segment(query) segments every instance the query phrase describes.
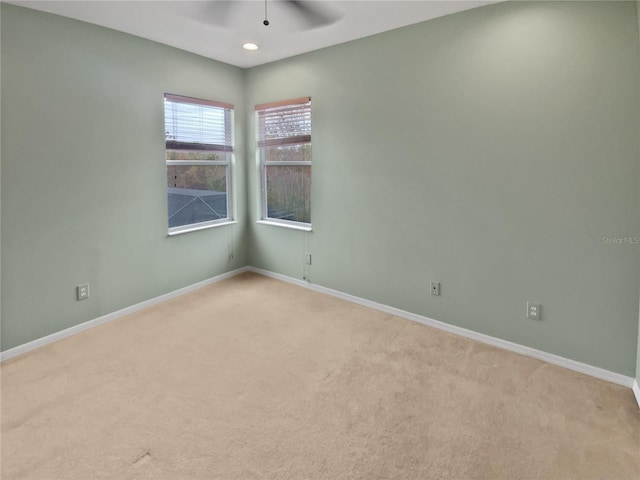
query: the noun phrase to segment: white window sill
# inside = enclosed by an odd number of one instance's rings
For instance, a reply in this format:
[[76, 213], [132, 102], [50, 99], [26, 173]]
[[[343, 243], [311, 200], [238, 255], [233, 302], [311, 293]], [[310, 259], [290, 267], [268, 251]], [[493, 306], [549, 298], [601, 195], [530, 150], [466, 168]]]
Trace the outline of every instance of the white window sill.
[[260, 224], [286, 228], [301, 231], [311, 232], [312, 230], [311, 224], [308, 226], [277, 222], [276, 221], [262, 220], [258, 220], [256, 223]]
[[226, 221], [218, 223], [209, 224], [203, 225], [196, 225], [183, 228], [177, 228], [168, 232], [168, 236], [174, 236], [186, 233], [202, 230], [214, 228], [236, 224], [239, 222], [231, 220], [230, 221]]

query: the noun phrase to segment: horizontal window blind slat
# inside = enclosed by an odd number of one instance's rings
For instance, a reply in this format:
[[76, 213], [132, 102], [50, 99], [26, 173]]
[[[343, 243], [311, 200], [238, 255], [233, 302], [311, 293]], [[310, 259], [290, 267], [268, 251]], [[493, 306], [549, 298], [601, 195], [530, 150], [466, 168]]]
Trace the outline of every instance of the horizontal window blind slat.
[[171, 94], [165, 94], [164, 96], [166, 100], [177, 103], [189, 103], [199, 105], [205, 105], [227, 109], [232, 110], [234, 109], [234, 105], [232, 104], [221, 102], [201, 99], [190, 97]]
[[262, 140], [259, 140], [258, 145], [260, 147], [278, 146], [285, 145], [290, 145], [311, 143], [311, 135], [300, 135], [300, 136], [281, 138], [274, 138]]
[[231, 152], [233, 151], [233, 147], [229, 145], [222, 145], [202, 143], [197, 143], [181, 142], [166, 140], [166, 149], [173, 150], [180, 150], [203, 151], [214, 151]]
[[229, 160], [167, 160], [166, 163], [167, 166], [191, 166], [196, 165], [194, 166], [209, 165], [218, 165], [225, 166], [229, 165]]
[[312, 99], [309, 97], [303, 97], [295, 99], [268, 103], [256, 105], [255, 108], [256, 111], [260, 110], [264, 110], [281, 106], [286, 106], [290, 105], [303, 104], [309, 103]]
[[296, 107], [284, 107], [275, 109], [263, 110], [258, 111], [258, 115], [261, 117], [272, 117], [286, 115], [292, 116], [295, 115], [300, 115], [310, 111], [310, 103], [302, 106]]

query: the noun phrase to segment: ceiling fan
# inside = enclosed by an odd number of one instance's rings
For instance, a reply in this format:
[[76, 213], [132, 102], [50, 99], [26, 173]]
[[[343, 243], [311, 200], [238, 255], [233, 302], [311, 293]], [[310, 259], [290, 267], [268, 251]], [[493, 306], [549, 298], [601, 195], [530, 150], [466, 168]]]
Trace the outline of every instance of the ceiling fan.
[[[325, 6], [320, 5], [321, 2], [314, 1], [294, 0], [264, 0], [264, 17], [262, 21], [263, 26], [268, 26], [272, 23], [269, 19], [269, 8], [275, 5], [282, 6], [292, 13], [307, 29], [312, 29], [332, 24], [339, 19], [339, 15], [329, 9]], [[248, 1], [230, 0], [212, 0], [204, 3], [206, 3], [206, 18], [212, 23], [221, 26], [227, 26], [230, 13], [233, 9]], [[260, 20], [256, 18], [256, 22]]]

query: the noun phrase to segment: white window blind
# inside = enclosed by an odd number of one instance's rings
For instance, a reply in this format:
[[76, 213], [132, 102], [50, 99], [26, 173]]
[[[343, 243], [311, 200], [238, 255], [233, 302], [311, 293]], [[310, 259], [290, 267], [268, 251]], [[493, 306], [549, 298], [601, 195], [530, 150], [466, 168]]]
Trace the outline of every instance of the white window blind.
[[311, 102], [309, 97], [299, 99], [256, 106], [259, 120], [259, 147], [264, 147], [282, 145], [290, 145], [307, 143], [311, 143]]
[[231, 113], [234, 105], [167, 94], [165, 94], [165, 132], [166, 148], [174, 150], [200, 150], [233, 151], [231, 120]]

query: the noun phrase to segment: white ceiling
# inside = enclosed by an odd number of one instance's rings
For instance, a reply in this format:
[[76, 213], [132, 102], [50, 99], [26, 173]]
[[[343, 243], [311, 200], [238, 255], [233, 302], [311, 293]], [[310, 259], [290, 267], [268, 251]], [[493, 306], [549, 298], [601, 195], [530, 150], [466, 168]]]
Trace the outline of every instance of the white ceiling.
[[[240, 67], [249, 67], [273, 61], [434, 18], [487, 4], [492, 1], [444, 0], [439, 1], [423, 0], [359, 0], [335, 1], [325, 0], [305, 2], [311, 7], [333, 15], [337, 20], [332, 24], [310, 29], [296, 10], [281, 0], [268, 0], [268, 7], [270, 26], [263, 26], [265, 0], [233, 0], [168, 1], [146, 0], [129, 1], [115, 0], [35, 1], [8, 0], [13, 4], [56, 14], [107, 27], [175, 47]], [[260, 47], [259, 51], [249, 52], [240, 47], [246, 42], [256, 42]]]

